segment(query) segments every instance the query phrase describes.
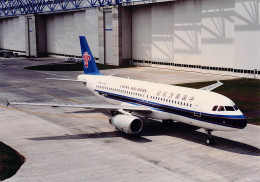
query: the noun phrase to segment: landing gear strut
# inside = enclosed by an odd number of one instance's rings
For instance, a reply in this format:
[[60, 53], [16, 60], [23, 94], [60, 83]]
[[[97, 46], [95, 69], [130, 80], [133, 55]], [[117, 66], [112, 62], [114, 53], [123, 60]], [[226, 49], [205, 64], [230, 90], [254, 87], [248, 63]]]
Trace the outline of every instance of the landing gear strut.
[[215, 139], [213, 138], [211, 134], [213, 130], [207, 129], [205, 129], [205, 130], [208, 135], [208, 136], [205, 142], [206, 142], [207, 145], [213, 145], [215, 143]]
[[114, 116], [120, 113], [117, 111], [111, 111], [111, 115]]
[[167, 127], [172, 127], [174, 122], [172, 121], [174, 120], [162, 120], [164, 126]]

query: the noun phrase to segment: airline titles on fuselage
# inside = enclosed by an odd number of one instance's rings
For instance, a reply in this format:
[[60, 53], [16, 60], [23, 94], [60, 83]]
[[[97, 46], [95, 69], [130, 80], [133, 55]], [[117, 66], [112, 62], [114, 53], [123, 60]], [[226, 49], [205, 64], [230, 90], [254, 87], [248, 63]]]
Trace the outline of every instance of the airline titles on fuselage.
[[[172, 103], [189, 106], [191, 107], [192, 104], [191, 103], [195, 100], [194, 96], [190, 96], [185, 94], [181, 94], [179, 93], [175, 94], [174, 92], [171, 92], [163, 90], [157, 90], [154, 95], [147, 92], [147, 89], [139, 87], [131, 86], [125, 84], [119, 85], [119, 88], [113, 88], [107, 85], [110, 85], [105, 82], [97, 82], [99, 83], [95, 86], [98, 88], [102, 88], [106, 90], [111, 90], [128, 93], [129, 94], [135, 94], [142, 97], [145, 95], [147, 96], [144, 96], [153, 100], [158, 100]], [[188, 103], [189, 100], [190, 103]]]
[[120, 85], [120, 88], [125, 89], [131, 90], [132, 91], [136, 91], [143, 92], [143, 93], [147, 92], [147, 90], [143, 88], [139, 88], [137, 87], [124, 85]]

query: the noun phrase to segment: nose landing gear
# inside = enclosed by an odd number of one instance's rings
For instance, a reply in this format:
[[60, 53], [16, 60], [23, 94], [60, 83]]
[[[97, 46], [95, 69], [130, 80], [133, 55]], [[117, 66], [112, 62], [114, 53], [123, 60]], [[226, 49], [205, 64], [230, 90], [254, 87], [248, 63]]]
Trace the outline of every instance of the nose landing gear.
[[206, 145], [211, 145], [215, 144], [215, 140], [212, 136], [211, 134], [213, 131], [214, 130], [206, 129], [205, 130], [208, 135], [208, 138], [207, 136], [205, 143], [206, 141]]

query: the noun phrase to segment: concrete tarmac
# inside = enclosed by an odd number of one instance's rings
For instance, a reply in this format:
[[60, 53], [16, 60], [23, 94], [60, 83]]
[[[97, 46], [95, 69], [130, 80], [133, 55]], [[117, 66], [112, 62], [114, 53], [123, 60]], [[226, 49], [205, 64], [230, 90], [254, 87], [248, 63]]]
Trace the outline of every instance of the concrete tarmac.
[[[62, 82], [44, 79], [50, 77], [74, 79], [77, 75], [83, 73], [76, 71], [72, 72], [54, 71], [33, 71], [22, 69], [26, 66], [63, 62], [61, 59], [31, 59], [17, 58], [15, 59], [0, 59], [0, 140], [9, 145], [26, 157], [26, 162], [14, 176], [6, 180], [8, 182], [33, 181], [46, 181], [50, 182], [61, 181], [65, 182], [78, 181], [147, 181], [151, 182], [166, 181], [260, 181], [260, 126], [249, 125], [243, 130], [232, 132], [213, 132], [217, 143], [213, 146], [206, 146], [204, 142], [206, 135], [203, 129], [179, 123], [167, 126], [157, 121], [144, 122], [144, 129], [140, 137], [127, 135], [117, 131], [108, 122], [107, 112], [74, 108], [60, 108], [28, 106], [5, 106], [5, 97], [11, 101], [24, 102], [45, 102], [74, 104], [81, 103], [95, 103], [100, 104], [105, 103], [92, 95], [82, 84], [71, 82]], [[105, 74], [115, 74], [119, 76], [170, 84], [227, 79], [233, 78], [223, 76], [149, 68], [124, 68], [126, 69], [105, 70], [101, 72]]]

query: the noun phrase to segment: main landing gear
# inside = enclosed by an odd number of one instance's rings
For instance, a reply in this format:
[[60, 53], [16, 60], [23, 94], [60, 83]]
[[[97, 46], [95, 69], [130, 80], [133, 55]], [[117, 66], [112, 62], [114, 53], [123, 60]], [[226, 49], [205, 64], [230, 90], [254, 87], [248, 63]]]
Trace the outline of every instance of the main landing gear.
[[213, 130], [207, 129], [205, 129], [205, 130], [208, 135], [208, 136], [205, 142], [206, 142], [207, 145], [213, 145], [215, 143], [215, 139], [213, 138], [211, 134]]
[[114, 116], [120, 113], [117, 111], [111, 111], [110, 114], [111, 112], [111, 116]]

